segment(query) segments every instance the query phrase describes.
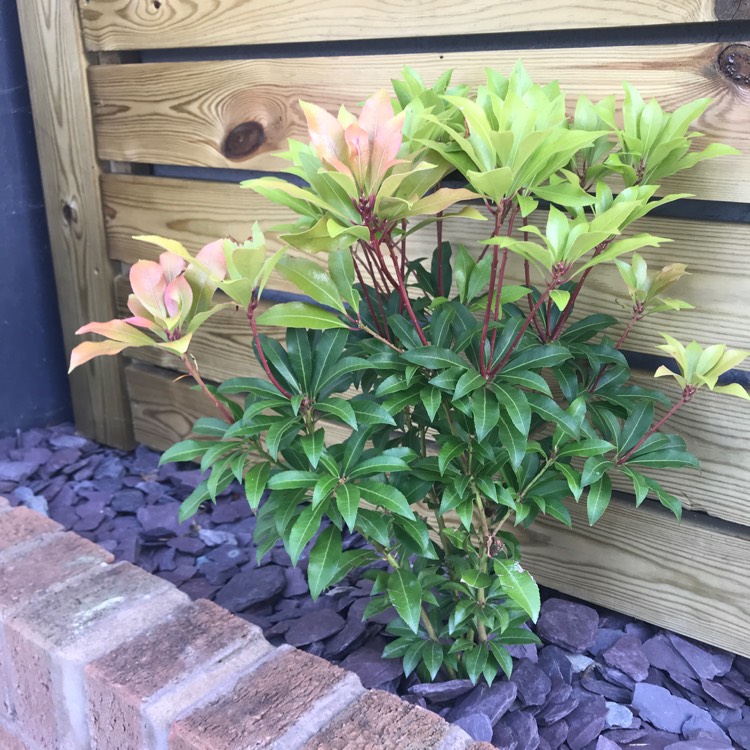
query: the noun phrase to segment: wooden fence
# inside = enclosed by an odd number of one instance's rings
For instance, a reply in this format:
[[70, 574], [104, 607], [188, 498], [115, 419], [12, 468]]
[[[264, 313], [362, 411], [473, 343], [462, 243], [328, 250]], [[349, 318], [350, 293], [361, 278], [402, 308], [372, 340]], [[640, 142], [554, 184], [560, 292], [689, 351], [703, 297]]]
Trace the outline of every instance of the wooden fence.
[[[706, 138], [735, 145], [743, 155], [704, 163], [667, 187], [695, 193], [692, 218], [658, 217], [644, 221], [644, 229], [676, 240], [659, 259], [687, 262], [692, 273], [679, 292], [701, 308], [696, 312], [647, 321], [632, 338], [631, 350], [652, 353], [656, 332], [663, 327], [707, 344], [715, 338], [745, 349], [750, 343], [750, 224], [702, 219], [711, 212], [734, 216], [731, 205], [750, 202], [750, 45], [750, 4], [745, 0], [586, 1], [518, 0], [414, 0], [397, 7], [381, 0], [356, 7], [338, 0], [274, 2], [259, 0], [18, 0], [40, 153], [60, 307], [68, 352], [75, 343], [73, 331], [85, 322], [112, 318], [125, 307], [127, 264], [158, 253], [131, 238], [136, 234], [160, 234], [179, 239], [194, 249], [221, 235], [247, 236], [252, 222], [278, 223], [286, 212], [221, 177], [227, 169], [264, 172], [280, 166], [273, 156], [289, 136], [303, 137], [303, 117], [296, 100], [303, 98], [335, 110], [341, 102], [353, 107], [409, 64], [429, 81], [449, 67], [459, 82], [478, 83], [486, 66], [507, 70], [520, 57], [536, 81], [559, 80], [568, 92], [597, 98], [620, 90], [625, 79], [669, 109], [703, 95], [714, 101], [698, 125]], [[703, 462], [703, 473], [672, 474], [667, 484], [683, 499], [688, 513], [681, 525], [648, 503], [636, 512], [624, 498], [591, 530], [577, 510], [573, 532], [545, 520], [524, 535], [526, 562], [543, 583], [750, 656], [750, 462], [747, 447], [750, 404], [703, 392], [674, 422]], [[78, 429], [98, 440], [125, 448], [135, 439], [160, 449], [185, 436], [206, 407], [183, 381], [175, 382], [178, 360], [135, 349], [128, 363], [105, 357], [73, 373], [71, 385]], [[204, 376], [213, 380], [256, 372], [248, 354], [249, 336], [242, 318], [226, 312], [213, 318], [196, 337], [194, 350]], [[600, 308], [615, 278], [603, 273], [580, 302], [582, 309]], [[628, 46], [653, 25], [649, 40], [662, 34], [668, 43]], [[725, 38], [729, 41], [683, 43], [693, 38]], [[470, 240], [473, 227], [459, 227], [459, 235]], [[414, 254], [429, 249], [415, 240]], [[285, 290], [285, 280], [276, 277], [275, 288]]]

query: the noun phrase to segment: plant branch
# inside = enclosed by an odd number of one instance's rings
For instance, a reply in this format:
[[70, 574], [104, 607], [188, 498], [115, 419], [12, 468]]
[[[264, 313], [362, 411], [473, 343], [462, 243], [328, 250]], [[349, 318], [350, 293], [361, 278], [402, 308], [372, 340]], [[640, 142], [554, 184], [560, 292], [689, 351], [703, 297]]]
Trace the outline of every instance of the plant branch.
[[283, 387], [274, 375], [266, 359], [260, 339], [255, 318], [255, 309], [258, 301], [254, 299], [248, 307], [247, 313], [256, 347], [258, 358], [267, 376], [276, 389], [287, 399], [291, 399], [292, 394]]
[[191, 376], [198, 385], [203, 393], [205, 394], [222, 415], [223, 419], [230, 425], [235, 421], [231, 413], [225, 405], [221, 403], [215, 395], [211, 392], [206, 384], [201, 377], [194, 363], [187, 353], [180, 358]]

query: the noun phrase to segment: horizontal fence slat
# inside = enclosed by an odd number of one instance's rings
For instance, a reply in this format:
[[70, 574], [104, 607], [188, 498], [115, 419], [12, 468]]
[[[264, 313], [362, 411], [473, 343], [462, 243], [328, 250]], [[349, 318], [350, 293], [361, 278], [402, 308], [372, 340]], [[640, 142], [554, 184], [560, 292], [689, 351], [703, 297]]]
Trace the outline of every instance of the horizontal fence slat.
[[745, 90], [721, 73], [717, 60], [726, 44], [705, 44], [449, 53], [398, 54], [394, 55], [107, 65], [94, 67], [90, 75], [99, 156], [103, 159], [128, 162], [273, 170], [283, 165], [272, 154], [283, 147], [288, 137], [305, 138], [304, 119], [297, 103], [301, 97], [334, 111], [343, 103], [353, 108], [378, 88], [387, 85], [407, 64], [418, 70], [430, 82], [446, 69], [455, 69], [454, 81], [480, 83], [488, 66], [508, 71], [519, 57], [537, 82], [557, 79], [572, 96], [584, 93], [595, 100], [620, 91], [624, 79], [637, 86], [646, 98], [656, 97], [666, 109], [673, 109], [688, 100], [708, 96], [714, 101], [697, 125], [706, 136], [698, 144], [714, 140], [730, 143], [746, 153], [703, 163], [664, 186], [706, 199], [742, 202], [750, 199], [750, 130], [746, 127], [750, 113], [750, 98]]
[[[573, 506], [574, 530], [568, 530], [555, 522], [540, 518], [530, 530], [520, 532], [525, 564], [543, 584], [609, 607], [750, 657], [750, 603], [745, 586], [750, 572], [750, 543], [747, 530], [729, 524], [713, 525], [695, 514], [689, 514], [679, 525], [673, 517], [645, 504], [638, 511], [615, 499], [611, 508], [594, 528], [588, 527], [583, 506]], [[187, 436], [194, 420], [210, 413], [210, 405], [183, 381], [175, 382], [163, 371], [131, 365], [125, 369], [133, 407], [135, 435], [139, 441], [160, 450]]]
[[[697, 339], [704, 345], [720, 341], [734, 347], [750, 347], [750, 308], [746, 293], [750, 286], [750, 225], [704, 222], [664, 218], [647, 218], [635, 224], [636, 232], [646, 231], [675, 240], [659, 249], [644, 249], [643, 254], [651, 267], [658, 268], [672, 262], [687, 263], [689, 272], [670, 293], [694, 304], [698, 309], [676, 313], [661, 313], [648, 317], [636, 326], [626, 347], [633, 351], [655, 354], [660, 331], [668, 332], [681, 340]], [[265, 228], [292, 218], [291, 212], [250, 191], [232, 184], [126, 175], [106, 175], [102, 183], [111, 258], [131, 263], [141, 258], [157, 258], [160, 249], [132, 239], [135, 234], [158, 234], [180, 240], [194, 252], [204, 244], [218, 237], [228, 235], [242, 239], [249, 235], [253, 222], [258, 219]], [[601, 311], [623, 320], [628, 317], [624, 284], [611, 264], [592, 273], [576, 306], [581, 315]], [[489, 236], [491, 229], [488, 222], [455, 220], [445, 223], [444, 239], [465, 244], [474, 254], [480, 251], [478, 241]], [[434, 246], [434, 231], [430, 230], [412, 236], [408, 245], [410, 257], [429, 256]], [[275, 274], [270, 286], [287, 291], [298, 291], [281, 277]], [[521, 282], [521, 269], [510, 267], [509, 279]], [[310, 257], [325, 262], [323, 254]], [[537, 216], [532, 216], [529, 223], [537, 222]]]
[[266, 0], [160, 0], [80, 0], [84, 39], [90, 50], [109, 50], [213, 46], [426, 36], [462, 35], [557, 29], [593, 28], [717, 21], [716, 4], [722, 17], [722, 3], [711, 0], [630, 0], [626, 3], [616, 3], [611, 0], [592, 0], [561, 3], [557, 0], [471, 0], [462, 4], [449, 0], [416, 0], [395, 4], [386, 0], [378, 0], [353, 6], [341, 0], [327, 0], [312, 5], [306, 0], [292, 0], [283, 4]]
[[595, 527], [588, 527], [584, 506], [570, 507], [574, 525], [571, 531], [552, 519], [541, 518], [527, 531], [516, 530], [521, 541], [524, 564], [542, 584], [593, 603], [605, 606], [744, 656], [750, 656], [750, 599], [747, 595], [747, 576], [750, 572], [750, 539], [745, 529], [727, 524], [714, 525], [697, 514], [689, 514], [679, 524], [665, 511], [644, 505], [637, 509], [631, 503], [615, 500]]

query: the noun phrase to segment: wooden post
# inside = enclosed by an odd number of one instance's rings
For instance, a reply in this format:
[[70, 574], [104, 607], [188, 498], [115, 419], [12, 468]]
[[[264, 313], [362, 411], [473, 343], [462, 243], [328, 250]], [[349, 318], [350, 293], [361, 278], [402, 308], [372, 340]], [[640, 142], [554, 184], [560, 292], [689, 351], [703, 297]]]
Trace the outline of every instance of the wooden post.
[[[85, 322], [109, 320], [115, 316], [114, 273], [107, 252], [100, 186], [100, 167], [96, 155], [87, 81], [88, 62], [83, 49], [76, 0], [17, 0], [39, 154], [59, 306], [67, 354], [80, 339], [73, 334]], [[106, 444], [123, 448], [133, 446], [132, 426], [121, 361], [113, 357], [104, 357], [87, 364], [72, 374], [70, 383], [76, 426], [83, 434]]]

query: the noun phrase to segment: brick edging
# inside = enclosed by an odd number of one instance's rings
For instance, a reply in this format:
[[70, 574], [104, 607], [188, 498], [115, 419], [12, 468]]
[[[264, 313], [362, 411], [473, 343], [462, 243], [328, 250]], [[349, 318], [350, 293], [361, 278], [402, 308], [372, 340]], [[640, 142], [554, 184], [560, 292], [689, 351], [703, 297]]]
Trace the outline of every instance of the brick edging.
[[0, 748], [13, 750], [268, 750], [493, 750], [489, 743], [476, 743], [464, 732], [435, 714], [382, 691], [364, 689], [356, 675], [289, 646], [272, 647], [257, 628], [205, 599], [193, 602], [171, 584], [128, 563], [115, 563], [110, 553], [26, 508], [12, 508], [0, 497]]

